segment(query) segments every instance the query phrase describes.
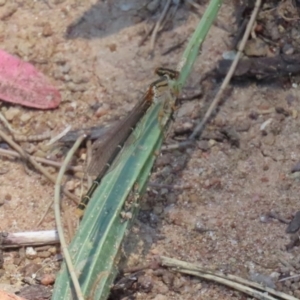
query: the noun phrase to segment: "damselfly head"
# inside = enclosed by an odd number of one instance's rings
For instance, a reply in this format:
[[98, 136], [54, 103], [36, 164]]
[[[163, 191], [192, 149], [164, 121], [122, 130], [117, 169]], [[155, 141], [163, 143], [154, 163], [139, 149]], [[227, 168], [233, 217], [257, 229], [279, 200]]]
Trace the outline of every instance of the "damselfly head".
[[179, 74], [180, 73], [176, 71], [171, 69], [159, 67], [155, 71], [156, 74], [161, 77], [166, 76], [166, 77], [171, 79], [173, 80], [178, 78]]

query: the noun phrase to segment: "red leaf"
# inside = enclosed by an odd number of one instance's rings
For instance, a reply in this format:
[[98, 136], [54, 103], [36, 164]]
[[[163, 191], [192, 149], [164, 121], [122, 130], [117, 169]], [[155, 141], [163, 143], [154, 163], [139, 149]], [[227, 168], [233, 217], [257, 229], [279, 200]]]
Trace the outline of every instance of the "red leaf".
[[55, 108], [60, 104], [61, 98], [59, 91], [55, 87], [51, 85], [47, 78], [31, 64], [23, 61], [18, 58], [13, 56], [2, 50], [0, 50], [0, 99], [10, 102], [30, 107], [42, 109], [48, 109]]

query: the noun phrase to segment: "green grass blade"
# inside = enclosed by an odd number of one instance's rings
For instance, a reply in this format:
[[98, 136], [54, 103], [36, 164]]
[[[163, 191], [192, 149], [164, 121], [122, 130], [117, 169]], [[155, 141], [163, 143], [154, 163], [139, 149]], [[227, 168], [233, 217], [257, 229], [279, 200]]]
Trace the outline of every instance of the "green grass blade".
[[180, 63], [179, 64], [180, 75], [178, 81], [178, 88], [180, 92], [186, 81], [187, 77], [188, 77], [197, 58], [199, 53], [199, 50], [211, 26], [214, 21], [221, 6], [223, 1], [221, 0], [211, 0], [202, 18], [198, 24], [196, 29], [191, 37], [189, 42], [184, 52]]
[[[159, 149], [163, 140], [163, 133], [164, 129], [158, 116], [162, 108], [162, 104], [156, 104], [150, 110], [142, 123], [137, 128], [136, 134], [139, 135], [138, 131], [142, 131], [142, 136], [137, 139], [120, 154], [122, 158], [114, 169], [106, 175], [102, 181], [100, 186], [95, 192], [86, 211], [80, 227], [69, 248], [69, 249], [82, 290], [83, 294], [89, 299], [105, 299], [109, 293], [109, 289], [115, 277], [117, 269], [116, 267], [118, 254], [121, 243], [131, 220], [126, 220], [120, 216], [121, 212], [127, 207], [127, 211], [135, 216], [136, 208], [135, 202], [138, 194], [143, 190], [155, 159], [155, 151]], [[68, 271], [64, 265], [57, 279], [52, 299], [71, 299], [71, 291]], [[169, 116], [165, 116], [164, 123], [168, 120]], [[132, 191], [132, 186], [136, 187], [134, 193]]]
[[[164, 138], [164, 133], [171, 115], [165, 115], [162, 121], [157, 119], [163, 104], [157, 103], [152, 106], [135, 131], [136, 140], [128, 142], [118, 157], [118, 164], [104, 178], [91, 199], [79, 228], [69, 248], [74, 265], [83, 293], [87, 299], [92, 300], [107, 299], [109, 292], [117, 271], [117, 266], [121, 244], [132, 220], [123, 218], [119, 215], [125, 209], [134, 216], [137, 211], [137, 196], [143, 192], [152, 167], [156, 157], [154, 153], [159, 150]], [[180, 91], [190, 73], [199, 51], [201, 45], [215, 17], [222, 2], [221, 0], [212, 0], [191, 39], [184, 53], [180, 66], [181, 71], [179, 79], [175, 84]], [[56, 280], [52, 300], [76, 299], [68, 271], [64, 263]]]

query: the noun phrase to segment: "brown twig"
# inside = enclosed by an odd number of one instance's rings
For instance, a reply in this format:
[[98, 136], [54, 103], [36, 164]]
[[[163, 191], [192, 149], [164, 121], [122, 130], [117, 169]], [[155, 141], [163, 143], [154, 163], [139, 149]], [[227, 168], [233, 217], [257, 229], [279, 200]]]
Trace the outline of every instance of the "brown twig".
[[37, 229], [43, 221], [47, 214], [50, 209], [51, 205], [52, 207], [53, 201], [49, 201], [48, 205], [45, 211], [40, 219], [36, 225]]
[[166, 266], [184, 274], [188, 274], [216, 282], [222, 284], [249, 295], [257, 299], [273, 300], [277, 299], [292, 300], [297, 300], [296, 298], [287, 294], [277, 291], [273, 289], [237, 276], [229, 274], [225, 274], [221, 272], [210, 269], [204, 268], [201, 266], [171, 258], [163, 256], [160, 256], [161, 264], [162, 266]]
[[[55, 177], [54, 177], [44, 168], [35, 161], [35, 159], [28, 154], [16, 143], [6, 134], [1, 130], [0, 131], [0, 137], [8, 144], [19, 153], [22, 158], [28, 161], [41, 173], [50, 181], [53, 183], [57, 182], [56, 181]], [[65, 194], [77, 204], [79, 203], [78, 200], [76, 196], [72, 194], [64, 188], [63, 191]]]
[[245, 47], [245, 46], [250, 34], [257, 15], [259, 9], [261, 4], [261, 0], [257, 0], [250, 19], [246, 29], [245, 33], [239, 46], [238, 51], [226, 76], [215, 98], [211, 104], [205, 115], [201, 121], [196, 127], [193, 133], [190, 135], [189, 140], [195, 140], [196, 137], [200, 134], [217, 105], [219, 104], [220, 100], [223, 95], [225, 90], [229, 83], [233, 75], [239, 60]]
[[61, 218], [60, 213], [60, 200], [61, 182], [66, 169], [68, 164], [75, 152], [77, 150], [81, 143], [86, 137], [85, 135], [81, 135], [77, 140], [73, 146], [68, 153], [62, 166], [60, 170], [55, 183], [54, 204], [54, 209], [56, 224], [57, 229], [61, 245], [61, 249], [62, 249], [67, 267], [70, 274], [71, 279], [75, 289], [76, 295], [79, 300], [84, 300], [79, 281], [76, 275], [75, 269], [69, 252], [67, 246], [64, 235], [63, 227]]
[[185, 0], [186, 2], [196, 9], [199, 10], [201, 9], [201, 6], [193, 1], [191, 0]]
[[[91, 162], [92, 156], [92, 145], [91, 140], [88, 140], [86, 144], [87, 148], [87, 166], [89, 166]], [[88, 186], [89, 188], [92, 184], [92, 177], [88, 174], [87, 180], [88, 182]]]
[[149, 182], [148, 185], [149, 187], [158, 188], [166, 188], [172, 190], [179, 190], [190, 189], [193, 187], [189, 184], [180, 186], [181, 185], [174, 185], [160, 184], [152, 182]]
[[[62, 164], [59, 162], [54, 161], [39, 157], [35, 156], [32, 156], [36, 161], [42, 163], [46, 165], [52, 166], [56, 168], [60, 168]], [[17, 152], [12, 150], [0, 149], [0, 156], [4, 156], [20, 158], [22, 156]], [[82, 171], [82, 167], [80, 166], [69, 166], [68, 169], [75, 172]]]
[[167, 1], [159, 19], [156, 24], [152, 33], [150, 43], [150, 52], [153, 53], [158, 32], [165, 17], [170, 7], [172, 1], [171, 0], [167, 0]]
[[[281, 17], [287, 22], [298, 20], [299, 20], [299, 17], [291, 18], [287, 17], [284, 15], [284, 11], [283, 10], [285, 4], [286, 6], [287, 1], [284, 1], [278, 5], [277, 10], [279, 16]], [[290, 5], [292, 6], [292, 4], [290, 1]]]
[[46, 231], [41, 231], [10, 233], [6, 233], [0, 232], [0, 234], [2, 237], [2, 243], [0, 244], [0, 248], [11, 248], [15, 247], [34, 246], [41, 245], [58, 244], [59, 242], [58, 234], [56, 230], [50, 230]]
[[161, 148], [164, 150], [169, 150], [173, 149], [184, 148], [194, 143], [195, 140], [199, 135], [208, 121], [214, 111], [216, 107], [219, 103], [221, 98], [233, 75], [244, 48], [247, 41], [251, 32], [256, 16], [261, 5], [261, 0], [257, 0], [250, 19], [236, 55], [228, 72], [218, 92], [206, 113], [203, 118], [198, 124], [191, 135], [189, 136], [188, 140], [181, 143], [166, 146]]
[[0, 120], [9, 131], [9, 132], [13, 134], [13, 133], [17, 133], [18, 132], [14, 130], [9, 123], [2, 113], [0, 111]]
[[74, 227], [72, 223], [72, 215], [74, 215], [75, 214], [71, 212], [72, 208], [69, 208], [65, 210], [65, 215], [66, 225], [68, 232], [69, 241], [72, 241], [73, 237], [74, 237], [75, 233]]
[[162, 53], [161, 55], [163, 56], [168, 54], [171, 53], [171, 52], [176, 50], [182, 46], [186, 41], [186, 39], [183, 40], [168, 48], [163, 52]]
[[145, 34], [141, 40], [138, 44], [139, 47], [143, 45], [147, 39], [149, 35], [153, 32], [155, 25], [156, 24], [152, 24], [150, 28]]
[[49, 132], [44, 132], [46, 133], [38, 134], [28, 135], [28, 136], [24, 134], [12, 134], [15, 141], [18, 142], [37, 142], [46, 140], [51, 138], [51, 133]]

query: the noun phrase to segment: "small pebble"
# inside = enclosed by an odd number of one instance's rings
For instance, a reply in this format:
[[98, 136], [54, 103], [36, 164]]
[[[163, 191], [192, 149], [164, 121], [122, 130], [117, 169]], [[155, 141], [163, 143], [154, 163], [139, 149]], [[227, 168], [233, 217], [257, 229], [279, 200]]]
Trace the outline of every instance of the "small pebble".
[[32, 114], [28, 113], [22, 113], [20, 117], [20, 121], [23, 123], [27, 123], [33, 116]]
[[138, 278], [138, 283], [140, 287], [141, 287], [143, 291], [148, 292], [150, 292], [152, 290], [153, 286], [153, 282], [152, 277], [151, 277], [147, 275], [143, 275]]
[[51, 256], [51, 253], [48, 251], [40, 251], [39, 253], [38, 251], [38, 256], [41, 258], [47, 258]]
[[298, 299], [300, 299], [300, 290], [296, 290], [295, 292], [294, 290], [294, 296]]
[[68, 82], [67, 85], [68, 89], [72, 92], [83, 92], [87, 90], [87, 87], [84, 85], [80, 84], [76, 84], [72, 82]]
[[52, 285], [55, 281], [55, 275], [53, 274], [44, 274], [40, 280], [41, 284], [46, 286], [48, 285]]
[[186, 280], [181, 276], [178, 277], [177, 275], [174, 279], [173, 284], [174, 291], [178, 292], [182, 286], [186, 283]]
[[294, 233], [298, 231], [300, 227], [300, 211], [297, 211], [297, 212], [292, 220], [288, 226], [286, 230], [286, 233]]
[[65, 74], [68, 74], [70, 71], [71, 67], [69, 63], [67, 63], [65, 64], [60, 67], [60, 71]]
[[4, 6], [6, 4], [6, 0], [0, 0], [0, 6]]
[[179, 108], [177, 112], [177, 117], [181, 118], [179, 117], [189, 116], [193, 113], [195, 109], [195, 105], [198, 103], [195, 102], [188, 102], [186, 103]]
[[174, 274], [170, 273], [172, 272], [165, 271], [162, 276], [162, 279], [165, 284], [170, 285], [173, 283], [174, 278]]
[[155, 288], [155, 293], [158, 294], [167, 294], [169, 292], [169, 288], [166, 286], [168, 285], [166, 285], [161, 282], [160, 281], [159, 285], [156, 285]]
[[10, 107], [4, 114], [6, 119], [8, 120], [6, 121], [11, 121], [17, 117], [21, 112], [19, 108]]
[[65, 186], [66, 190], [70, 191], [74, 191], [75, 187], [76, 189], [76, 184], [74, 180], [71, 180], [67, 182]]
[[197, 145], [200, 150], [204, 151], [208, 151], [210, 147], [210, 143], [209, 142], [205, 140], [202, 140], [198, 142]]
[[7, 273], [14, 274], [15, 270], [16, 270], [16, 266], [15, 265], [10, 263], [6, 263], [4, 266], [4, 268]]
[[270, 145], [273, 145], [275, 142], [275, 136], [271, 133], [269, 133], [269, 134], [265, 136], [263, 140], [264, 144], [272, 146]]
[[45, 152], [39, 149], [34, 153], [35, 156], [45, 158], [47, 155]]
[[25, 254], [28, 259], [33, 259], [37, 257], [37, 251], [34, 251], [36, 250], [32, 248], [34, 247], [27, 247], [26, 250]]
[[278, 272], [272, 272], [270, 275], [271, 278], [276, 281], [279, 279], [280, 275], [280, 273]]
[[52, 35], [53, 33], [53, 31], [51, 27], [50, 23], [46, 23], [44, 27], [43, 26], [43, 30], [42, 32], [43, 36], [47, 37]]
[[105, 104], [103, 105], [97, 109], [96, 113], [95, 111], [95, 115], [98, 119], [99, 118], [107, 114], [109, 110], [109, 106]]
[[3, 11], [0, 14], [0, 20], [5, 20], [10, 17], [17, 11], [19, 6], [17, 4], [13, 3], [7, 3], [9, 4], [5, 6]]
[[262, 123], [260, 127], [260, 131], [265, 131], [268, 126], [269, 125], [270, 125], [273, 120], [274, 119], [270, 118], [268, 119], [264, 122]]
[[190, 194], [189, 197], [189, 201], [191, 202], [195, 202], [196, 203], [200, 201], [198, 200], [202, 197], [194, 193], [192, 194]]
[[[19, 288], [18, 295], [19, 295], [27, 299], [50, 299], [52, 294], [51, 290], [42, 285], [36, 284], [34, 285], [25, 286], [21, 288]], [[37, 296], [38, 294], [38, 298]]]
[[291, 286], [291, 290], [294, 291], [299, 290], [300, 287], [298, 282], [294, 282]]
[[292, 55], [294, 52], [294, 47], [290, 44], [286, 44], [288, 43], [284, 44], [282, 48], [282, 52], [287, 55]]
[[115, 52], [117, 49], [117, 45], [114, 43], [110, 43], [112, 44], [108, 44], [107, 46], [111, 52]]
[[262, 39], [258, 38], [254, 39], [252, 39], [247, 41], [244, 51], [247, 56], [266, 56], [268, 53], [268, 45]]
[[161, 204], [158, 204], [154, 206], [153, 210], [154, 214], [159, 215], [163, 212], [163, 208]]
[[300, 170], [300, 162], [297, 162], [295, 166], [294, 164], [294, 166], [291, 170], [291, 173], [299, 172]]
[[87, 83], [89, 80], [88, 75], [78, 73], [74, 73], [76, 74], [72, 75], [72, 78], [71, 78], [74, 83], [76, 84]]
[[157, 10], [160, 3], [160, 0], [153, 0], [149, 2], [146, 7], [147, 7], [147, 11], [148, 10], [151, 12], [155, 12]]
[[216, 140], [212, 139], [211, 138], [208, 142], [209, 147], [212, 147], [217, 143]]
[[164, 295], [160, 294], [158, 294], [152, 299], [155, 300], [168, 300], [168, 297]]
[[293, 109], [292, 108], [291, 114], [293, 119], [296, 119], [298, 115], [298, 114], [297, 110]]
[[203, 233], [209, 230], [207, 228], [204, 224], [202, 220], [198, 219], [199, 220], [196, 220], [194, 229], [196, 232]]
[[163, 196], [169, 194], [169, 190], [166, 188], [162, 188], [160, 194]]
[[25, 281], [23, 282], [29, 285], [33, 285], [37, 283], [36, 282], [35, 278], [29, 277], [24, 277], [22, 281]]
[[166, 196], [165, 195], [166, 199], [168, 205], [171, 204], [175, 203], [177, 201], [176, 198], [175, 194], [170, 192], [170, 194], [169, 192]]
[[31, 263], [30, 263], [24, 266], [24, 267], [20, 269], [21, 275], [22, 273], [24, 277], [35, 277], [36, 273], [43, 268], [41, 264]]
[[54, 255], [57, 254], [58, 250], [57, 247], [51, 247], [47, 250], [52, 254], [50, 255]]
[[265, 223], [269, 223], [271, 221], [271, 217], [270, 219], [269, 215], [265, 214], [261, 214], [259, 218], [260, 218], [260, 222]]
[[21, 264], [22, 260], [23, 259], [19, 257], [15, 257], [17, 258], [14, 258], [13, 263], [18, 266]]
[[250, 126], [250, 122], [246, 120], [242, 122], [238, 124], [237, 123], [236, 130], [238, 132], [247, 132], [249, 130]]

